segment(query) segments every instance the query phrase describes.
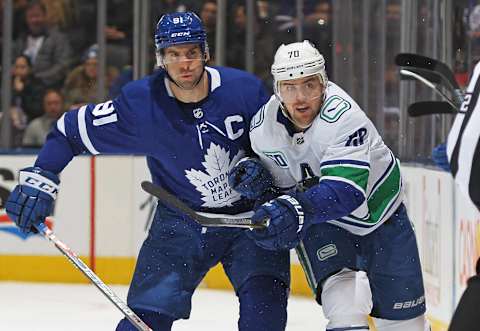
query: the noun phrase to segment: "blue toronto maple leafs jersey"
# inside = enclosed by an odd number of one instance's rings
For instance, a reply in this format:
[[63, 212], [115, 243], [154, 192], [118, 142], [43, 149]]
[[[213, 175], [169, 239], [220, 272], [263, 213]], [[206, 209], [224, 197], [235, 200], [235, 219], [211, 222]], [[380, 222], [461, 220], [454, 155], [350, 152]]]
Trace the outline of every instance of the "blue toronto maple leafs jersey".
[[80, 154], [134, 154], [146, 156], [153, 182], [163, 187], [197, 210], [226, 213], [234, 213], [246, 211], [250, 204], [242, 200], [239, 195], [228, 186], [227, 173], [239, 159], [249, 152], [249, 125], [251, 117], [268, 99], [262, 83], [252, 75], [235, 69], [206, 67], [209, 78], [210, 91], [207, 98], [190, 107], [183, 105], [174, 98], [164, 71], [160, 70], [152, 75], [126, 85], [116, 99], [95, 105], [90, 104], [64, 114], [57, 122], [56, 126], [49, 136], [37, 159], [36, 166], [58, 173], [66, 166], [73, 156]]

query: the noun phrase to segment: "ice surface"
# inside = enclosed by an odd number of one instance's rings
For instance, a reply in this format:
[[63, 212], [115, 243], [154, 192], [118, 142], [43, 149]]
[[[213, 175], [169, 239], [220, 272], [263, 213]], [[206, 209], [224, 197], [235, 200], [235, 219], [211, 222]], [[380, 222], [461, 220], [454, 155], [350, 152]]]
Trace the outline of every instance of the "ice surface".
[[[114, 330], [118, 321], [123, 316], [103, 294], [92, 285], [0, 282], [0, 331], [7, 331], [103, 331]], [[173, 331], [213, 331], [217, 330], [226, 331], [237, 331], [238, 303], [236, 296], [230, 291], [209, 290], [201, 288], [194, 294], [192, 313], [189, 320], [182, 320], [174, 323]], [[321, 308], [315, 302], [313, 298], [292, 296], [289, 301], [287, 330], [294, 331], [322, 330], [326, 324]], [[126, 298], [127, 286], [111, 286], [116, 294], [122, 298]]]

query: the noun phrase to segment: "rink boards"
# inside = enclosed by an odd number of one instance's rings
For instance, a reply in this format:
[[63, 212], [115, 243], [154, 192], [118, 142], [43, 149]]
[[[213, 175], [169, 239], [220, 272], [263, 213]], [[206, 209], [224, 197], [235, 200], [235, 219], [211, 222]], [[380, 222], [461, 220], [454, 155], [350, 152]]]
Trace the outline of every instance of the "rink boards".
[[[106, 283], [128, 284], [134, 267], [135, 257], [146, 234], [155, 201], [140, 189], [140, 182], [149, 178], [145, 160], [140, 157], [119, 156], [85, 157], [76, 157], [61, 175], [61, 186], [53, 217], [48, 220], [59, 237], [87, 262]], [[403, 166], [403, 174], [409, 213], [415, 224], [421, 255], [427, 299], [428, 313], [438, 330], [445, 329], [454, 307], [464, 289], [466, 281], [475, 271], [474, 263], [480, 252], [480, 216], [468, 200], [456, 190], [449, 173], [413, 166]], [[0, 280], [16, 280], [62, 282], [86, 282], [85, 278], [66, 261], [55, 248], [38, 235], [23, 237], [6, 217], [4, 210], [0, 208]], [[0, 160], [0, 198], [3, 202], [16, 183], [18, 170], [33, 163], [35, 156], [11, 155], [1, 155]], [[296, 256], [292, 252], [292, 293], [312, 295]], [[228, 282], [220, 266], [210, 272], [204, 282], [205, 286], [215, 288], [229, 288]]]

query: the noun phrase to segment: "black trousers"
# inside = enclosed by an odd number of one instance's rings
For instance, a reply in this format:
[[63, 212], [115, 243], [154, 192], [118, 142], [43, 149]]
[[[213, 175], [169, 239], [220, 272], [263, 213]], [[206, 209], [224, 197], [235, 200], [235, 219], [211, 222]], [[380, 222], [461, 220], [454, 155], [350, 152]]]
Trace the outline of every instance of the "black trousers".
[[477, 275], [470, 278], [467, 283], [467, 287], [461, 298], [452, 318], [448, 331], [461, 331], [476, 330], [480, 324], [480, 259], [478, 259], [476, 267]]

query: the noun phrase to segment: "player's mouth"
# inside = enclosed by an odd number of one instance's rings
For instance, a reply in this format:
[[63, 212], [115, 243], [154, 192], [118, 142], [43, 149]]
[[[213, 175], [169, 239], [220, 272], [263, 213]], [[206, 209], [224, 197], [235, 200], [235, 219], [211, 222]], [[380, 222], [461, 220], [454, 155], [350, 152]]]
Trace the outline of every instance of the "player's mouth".
[[194, 76], [193, 75], [192, 73], [183, 73], [185, 74], [181, 74], [180, 77], [182, 79], [186, 79], [184, 80], [190, 79]]
[[310, 109], [310, 107], [306, 106], [297, 106], [296, 108], [295, 106], [295, 111], [299, 113], [307, 113]]

